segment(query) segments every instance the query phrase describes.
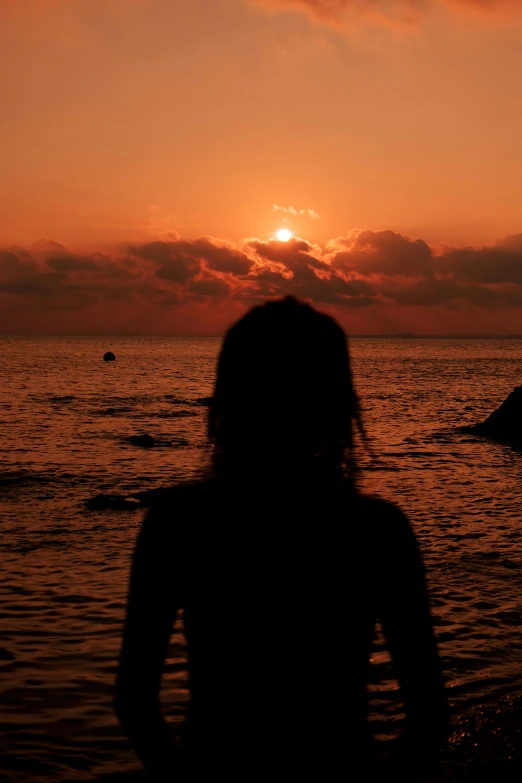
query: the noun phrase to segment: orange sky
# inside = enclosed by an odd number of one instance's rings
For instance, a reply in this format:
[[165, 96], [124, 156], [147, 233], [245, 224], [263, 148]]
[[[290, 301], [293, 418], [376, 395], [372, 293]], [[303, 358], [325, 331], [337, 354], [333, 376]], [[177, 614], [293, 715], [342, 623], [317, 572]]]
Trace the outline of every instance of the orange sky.
[[[219, 333], [252, 302], [291, 291], [333, 312], [352, 333], [414, 332], [433, 333], [522, 333], [522, 3], [515, 0], [203, 0], [5, 0], [0, 5], [0, 332]], [[285, 224], [304, 242], [291, 241], [281, 253], [270, 239]]]

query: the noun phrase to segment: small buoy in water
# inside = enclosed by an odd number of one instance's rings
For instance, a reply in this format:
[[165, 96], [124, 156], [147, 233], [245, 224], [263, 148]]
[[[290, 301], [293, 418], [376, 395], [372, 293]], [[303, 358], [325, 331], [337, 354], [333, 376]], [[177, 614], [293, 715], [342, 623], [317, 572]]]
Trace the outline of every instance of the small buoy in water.
[[114, 361], [116, 358], [114, 354], [110, 351], [109, 351], [104, 354], [103, 359], [105, 362]]

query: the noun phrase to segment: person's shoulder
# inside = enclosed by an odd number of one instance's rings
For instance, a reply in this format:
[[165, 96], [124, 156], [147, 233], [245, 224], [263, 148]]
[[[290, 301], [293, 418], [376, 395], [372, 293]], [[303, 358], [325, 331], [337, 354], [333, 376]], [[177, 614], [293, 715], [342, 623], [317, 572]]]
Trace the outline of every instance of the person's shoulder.
[[212, 479], [201, 479], [197, 480], [187, 481], [176, 483], [167, 487], [158, 499], [159, 504], [166, 506], [172, 506], [182, 502], [198, 502], [206, 499], [215, 492], [215, 486], [216, 482]]
[[396, 504], [377, 495], [367, 494], [357, 494], [357, 503], [359, 508], [367, 514], [380, 518], [391, 518], [404, 517], [404, 513]]
[[374, 532], [387, 539], [406, 536], [411, 534], [411, 526], [406, 516], [399, 506], [379, 496], [362, 494], [358, 496], [357, 504], [360, 522], [369, 527], [371, 532]]
[[199, 480], [180, 482], [166, 487], [159, 493], [150, 507], [144, 522], [150, 526], [170, 526], [175, 523], [179, 526], [188, 516], [192, 518], [199, 513], [215, 493], [214, 480]]

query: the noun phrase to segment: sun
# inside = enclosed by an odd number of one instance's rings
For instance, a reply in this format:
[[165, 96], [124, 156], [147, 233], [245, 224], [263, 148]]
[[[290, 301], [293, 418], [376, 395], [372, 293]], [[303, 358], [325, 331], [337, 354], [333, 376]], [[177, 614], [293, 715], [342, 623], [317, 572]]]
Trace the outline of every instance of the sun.
[[288, 241], [292, 238], [292, 234], [290, 230], [286, 228], [279, 229], [276, 233], [277, 240], [284, 242]]

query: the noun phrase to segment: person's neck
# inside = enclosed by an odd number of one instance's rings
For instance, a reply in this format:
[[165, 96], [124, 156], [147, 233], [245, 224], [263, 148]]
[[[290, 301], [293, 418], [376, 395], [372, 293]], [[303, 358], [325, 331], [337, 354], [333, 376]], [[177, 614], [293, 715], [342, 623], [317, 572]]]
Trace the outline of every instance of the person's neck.
[[221, 475], [227, 484], [231, 484], [237, 487], [243, 487], [273, 495], [278, 493], [285, 494], [297, 492], [307, 494], [317, 492], [332, 491], [343, 484], [342, 472], [340, 466], [327, 466], [318, 458], [301, 459], [287, 455], [275, 454], [264, 455], [262, 459], [256, 458], [248, 459], [246, 455], [243, 459], [227, 464]]

